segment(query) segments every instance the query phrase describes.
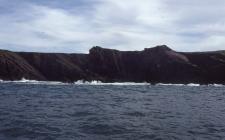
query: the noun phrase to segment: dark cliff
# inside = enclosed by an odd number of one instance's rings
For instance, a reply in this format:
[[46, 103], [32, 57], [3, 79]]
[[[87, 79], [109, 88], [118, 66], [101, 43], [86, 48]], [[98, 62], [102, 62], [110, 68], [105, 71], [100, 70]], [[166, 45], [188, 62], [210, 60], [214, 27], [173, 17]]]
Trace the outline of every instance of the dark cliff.
[[35, 80], [56, 81], [71, 82], [79, 80], [98, 80], [106, 82], [139, 82], [162, 83], [198, 83], [202, 84], [217, 83], [225, 84], [225, 51], [205, 52], [187, 53], [174, 51], [164, 45], [145, 49], [142, 51], [121, 51], [109, 49], [105, 49], [100, 47], [94, 47], [90, 49], [89, 54], [74, 54], [52, 53], [36, 53], [20, 52], [0, 51], [0, 79], [7, 80], [18, 80], [22, 78]]

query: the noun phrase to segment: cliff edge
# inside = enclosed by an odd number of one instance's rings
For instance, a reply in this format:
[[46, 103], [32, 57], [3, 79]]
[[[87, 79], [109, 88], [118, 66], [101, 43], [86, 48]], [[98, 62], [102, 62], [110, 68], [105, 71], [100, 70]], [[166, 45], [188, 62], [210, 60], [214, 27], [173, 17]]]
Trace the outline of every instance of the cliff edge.
[[88, 54], [76, 54], [54, 53], [43, 53], [21, 52], [13, 52], [4, 50], [0, 50], [0, 79], [5, 80], [19, 80], [23, 78], [34, 80], [51, 81], [73, 82], [79, 80], [85, 80], [89, 81], [94, 80], [99, 80], [105, 82], [138, 82], [161, 83], [194, 83], [207, 84], [214, 83], [225, 84], [225, 51], [203, 52], [195, 52], [189, 53], [181, 52], [177, 52], [164, 45], [163, 45], [152, 48], [147, 48], [142, 51], [122, 51], [102, 48], [97, 46], [90, 49]]

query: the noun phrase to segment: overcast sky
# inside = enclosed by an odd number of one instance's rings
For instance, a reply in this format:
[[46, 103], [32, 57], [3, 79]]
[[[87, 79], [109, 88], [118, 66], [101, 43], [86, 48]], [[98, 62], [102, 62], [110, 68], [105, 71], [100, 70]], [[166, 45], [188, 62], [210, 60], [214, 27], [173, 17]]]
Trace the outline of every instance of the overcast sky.
[[93, 46], [101, 46], [107, 48], [111, 48], [123, 50], [142, 50], [146, 48], [164, 44], [177, 51], [200, 51], [225, 50], [225, 0], [0, 0], [0, 48], [17, 51], [63, 52], [69, 52], [71, 53], [82, 52], [86, 53]]

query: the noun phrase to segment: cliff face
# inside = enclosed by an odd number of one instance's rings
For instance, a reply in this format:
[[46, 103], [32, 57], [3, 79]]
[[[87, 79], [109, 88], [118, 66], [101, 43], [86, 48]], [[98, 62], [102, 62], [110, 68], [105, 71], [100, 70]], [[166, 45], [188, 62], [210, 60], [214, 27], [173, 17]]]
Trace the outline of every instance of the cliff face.
[[44, 76], [31, 65], [24, 59], [18, 54], [13, 52], [5, 51], [0, 51], [0, 79], [5, 80], [17, 80], [23, 78], [21, 77], [26, 77], [32, 79], [43, 80], [47, 80]]
[[[35, 53], [18, 53], [18, 55], [24, 59], [36, 70], [40, 73], [49, 81], [59, 81], [70, 82], [82, 79], [86, 79], [86, 74], [85, 72], [87, 64], [87, 55], [83, 54], [59, 54]], [[29, 79], [31, 77], [24, 77]]]
[[140, 82], [163, 83], [199, 83], [203, 84], [214, 83], [221, 83], [225, 84], [225, 51], [193, 53], [176, 52], [164, 45], [162, 46], [157, 46], [153, 48], [148, 48], [142, 51], [121, 51], [109, 49], [105, 49], [100, 47], [94, 47], [90, 49], [89, 54], [74, 54], [52, 53], [32, 53], [18, 52], [0, 51], [0, 79], [7, 80], [18, 80], [22, 78], [40, 80], [71, 82], [79, 80], [100, 80], [106, 82]]
[[156, 46], [158, 47], [148, 49], [138, 52], [133, 51], [129, 52], [122, 52], [115, 50], [104, 49], [97, 47], [91, 49], [89, 54], [91, 65], [90, 69], [95, 73], [99, 75], [104, 77], [104, 80], [109, 81], [128, 81], [143, 82], [145, 81], [153, 83], [161, 82], [164, 83], [170, 82], [171, 83], [177, 83], [181, 82], [183, 83], [194, 82], [201, 79], [199, 77], [200, 72], [196, 66], [190, 62], [188, 58], [184, 55], [176, 52], [165, 46]]

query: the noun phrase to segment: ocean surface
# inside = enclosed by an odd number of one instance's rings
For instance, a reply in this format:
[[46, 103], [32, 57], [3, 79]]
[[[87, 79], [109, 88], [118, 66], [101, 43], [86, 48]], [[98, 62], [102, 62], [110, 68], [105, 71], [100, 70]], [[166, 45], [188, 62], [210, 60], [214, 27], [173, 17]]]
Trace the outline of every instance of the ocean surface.
[[25, 81], [21, 82], [0, 82], [0, 140], [220, 140], [225, 139], [225, 86], [217, 85], [202, 86], [193, 84], [185, 85], [164, 85], [166, 84], [151, 85], [144, 83], [137, 84], [133, 83], [124, 83], [104, 84], [97, 82], [90, 84], [86, 83], [64, 84], [57, 82], [33, 82]]

